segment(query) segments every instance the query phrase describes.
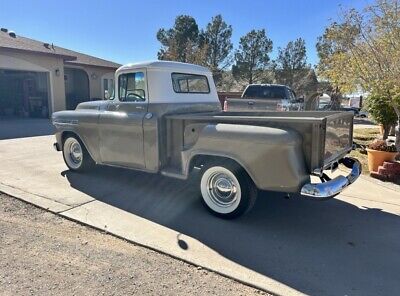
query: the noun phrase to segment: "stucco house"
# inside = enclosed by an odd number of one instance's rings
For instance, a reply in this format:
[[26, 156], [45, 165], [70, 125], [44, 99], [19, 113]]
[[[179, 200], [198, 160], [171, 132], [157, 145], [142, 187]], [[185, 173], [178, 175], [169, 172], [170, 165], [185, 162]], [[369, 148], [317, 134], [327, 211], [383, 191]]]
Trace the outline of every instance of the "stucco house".
[[20, 36], [2, 27], [0, 33], [0, 116], [27, 117], [49, 117], [52, 112], [67, 109], [73, 109], [79, 102], [104, 98], [104, 90], [110, 90], [114, 84], [114, 72], [120, 65], [116, 63], [77, 52], [56, 46], [51, 43], [47, 43]]

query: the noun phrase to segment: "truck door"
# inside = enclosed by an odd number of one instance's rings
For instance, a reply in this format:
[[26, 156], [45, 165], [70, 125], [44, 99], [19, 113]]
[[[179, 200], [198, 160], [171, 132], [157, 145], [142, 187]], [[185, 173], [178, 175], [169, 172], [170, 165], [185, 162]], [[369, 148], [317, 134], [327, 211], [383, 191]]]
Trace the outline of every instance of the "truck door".
[[145, 69], [142, 70], [135, 70], [135, 72], [121, 73], [118, 77], [116, 83], [116, 89], [118, 90], [114, 99], [110, 100], [104, 111], [100, 115], [99, 119], [100, 153], [102, 163], [138, 168], [145, 168], [143, 144], [143, 121], [144, 117], [147, 112], [148, 102], [148, 95]]

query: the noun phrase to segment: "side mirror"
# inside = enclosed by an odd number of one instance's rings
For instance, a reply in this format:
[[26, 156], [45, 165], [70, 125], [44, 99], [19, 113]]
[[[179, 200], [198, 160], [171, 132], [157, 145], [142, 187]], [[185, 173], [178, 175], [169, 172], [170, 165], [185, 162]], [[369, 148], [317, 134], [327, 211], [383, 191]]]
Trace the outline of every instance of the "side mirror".
[[110, 98], [110, 96], [108, 90], [105, 90], [104, 93], [104, 98], [105, 100], [109, 100]]

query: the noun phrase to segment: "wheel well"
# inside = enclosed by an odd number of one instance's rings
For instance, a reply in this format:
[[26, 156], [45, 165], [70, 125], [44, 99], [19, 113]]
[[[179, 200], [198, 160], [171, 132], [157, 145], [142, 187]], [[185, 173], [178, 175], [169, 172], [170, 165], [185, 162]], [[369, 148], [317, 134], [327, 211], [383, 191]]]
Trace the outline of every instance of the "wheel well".
[[189, 174], [192, 173], [193, 169], [196, 167], [201, 168], [208, 164], [212, 163], [223, 164], [230, 164], [235, 166], [242, 172], [247, 175], [254, 184], [255, 184], [254, 180], [252, 176], [246, 168], [240, 163], [234, 159], [229, 157], [212, 155], [195, 155], [191, 160], [189, 166]]
[[[92, 159], [93, 160], [94, 160], [93, 156], [87, 147], [85, 143], [77, 133], [70, 131], [64, 131], [61, 135], [61, 141], [62, 145], [64, 145], [64, 141], [66, 140], [68, 136], [73, 136], [77, 138], [80, 142], [83, 147]], [[63, 149], [63, 147], [60, 148]]]
[[233, 164], [240, 168], [248, 174], [247, 170], [239, 163], [235, 160], [231, 158], [222, 156], [208, 155], [196, 155], [191, 159], [189, 167], [189, 172], [190, 172], [196, 167], [200, 168], [208, 164], [213, 163], [222, 163], [220, 164], [226, 163]]
[[82, 141], [80, 137], [75, 133], [71, 131], [67, 131], [63, 132], [61, 136], [62, 144], [64, 144], [65, 139], [69, 136], [74, 136], [78, 138], [78, 139]]

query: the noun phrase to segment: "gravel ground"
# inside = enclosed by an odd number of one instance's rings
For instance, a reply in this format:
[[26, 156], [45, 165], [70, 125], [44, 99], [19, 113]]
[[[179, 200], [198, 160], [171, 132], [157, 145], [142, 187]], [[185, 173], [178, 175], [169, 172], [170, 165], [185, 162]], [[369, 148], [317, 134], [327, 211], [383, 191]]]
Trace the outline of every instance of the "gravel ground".
[[0, 193], [0, 295], [130, 295], [134, 294], [147, 295], [265, 295], [267, 294], [216, 274], [139, 246], [127, 242], [109, 235], [75, 223]]

